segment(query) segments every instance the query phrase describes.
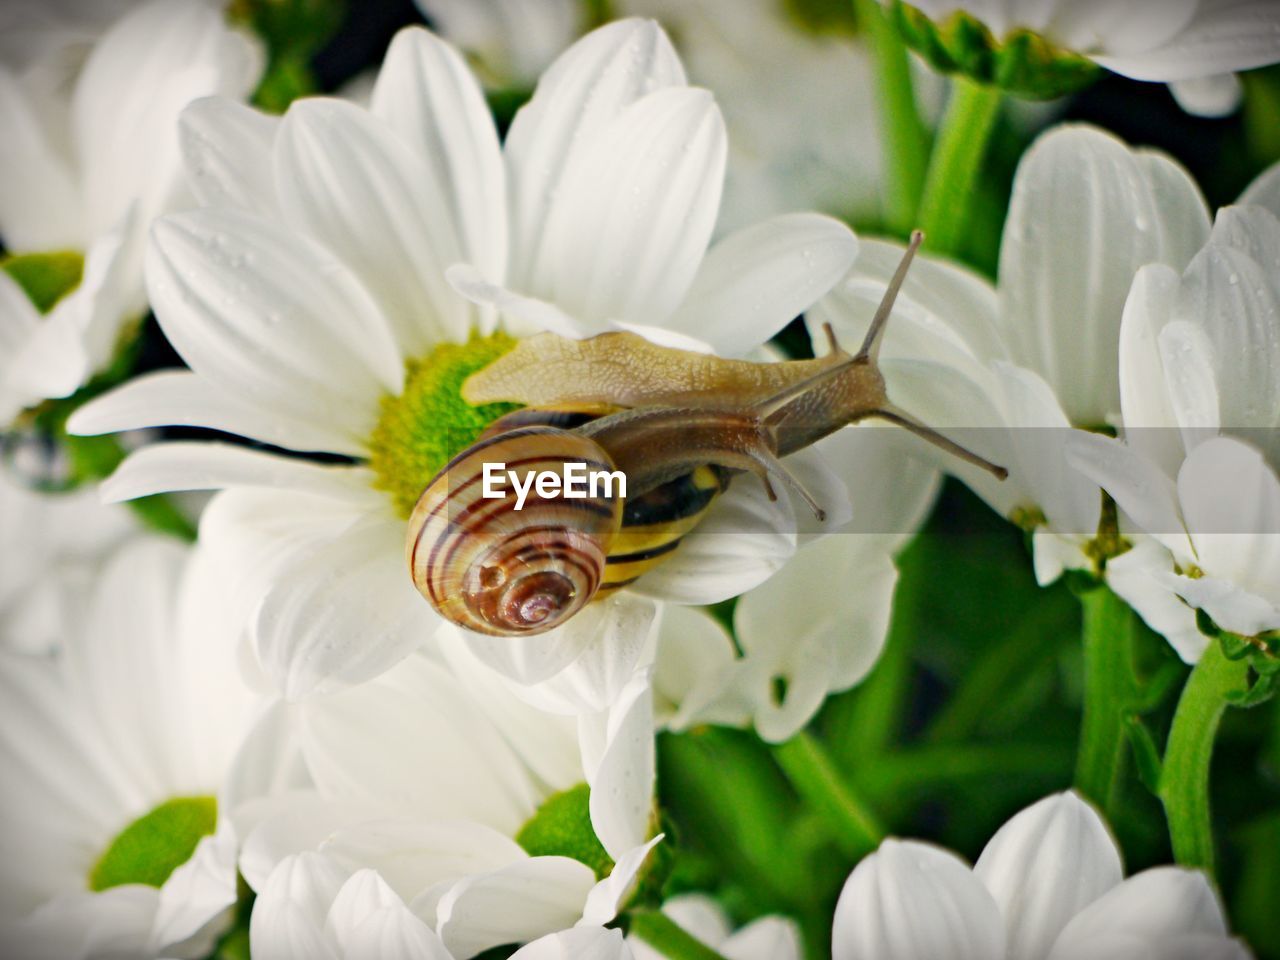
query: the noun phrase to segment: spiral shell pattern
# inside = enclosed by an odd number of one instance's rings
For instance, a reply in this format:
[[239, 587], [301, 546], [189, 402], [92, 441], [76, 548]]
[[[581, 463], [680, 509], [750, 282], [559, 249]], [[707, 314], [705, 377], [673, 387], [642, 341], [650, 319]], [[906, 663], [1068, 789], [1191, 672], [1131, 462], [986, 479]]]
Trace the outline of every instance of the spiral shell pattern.
[[455, 457], [424, 490], [410, 518], [405, 550], [415, 586], [443, 617], [467, 629], [500, 637], [538, 634], [560, 625], [592, 599], [603, 579], [610, 544], [621, 523], [623, 500], [620, 496], [572, 499], [559, 495], [542, 499], [531, 485], [521, 510], [511, 481], [505, 483], [501, 498], [483, 496], [484, 463], [502, 463], [525, 483], [528, 474], [557, 473], [562, 477], [567, 463], [584, 463], [588, 471], [616, 469], [608, 454], [593, 441], [561, 429], [533, 425], [483, 439]]

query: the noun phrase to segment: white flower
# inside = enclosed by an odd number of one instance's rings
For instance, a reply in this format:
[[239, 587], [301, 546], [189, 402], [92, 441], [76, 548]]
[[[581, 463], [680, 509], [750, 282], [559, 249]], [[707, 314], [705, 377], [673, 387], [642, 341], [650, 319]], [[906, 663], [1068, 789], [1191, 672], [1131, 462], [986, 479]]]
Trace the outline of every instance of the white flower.
[[[257, 960], [297, 960], [390, 957], [400, 960], [465, 960], [471, 953], [450, 951], [442, 940], [374, 869], [352, 870], [324, 854], [310, 852], [288, 856], [274, 870], [255, 904], [251, 925], [251, 953]], [[513, 954], [513, 960], [630, 960], [633, 955], [619, 932], [594, 925], [577, 927], [538, 938]]]
[[[883, 357], [891, 397], [920, 418], [951, 432], [956, 438], [1011, 471], [1004, 484], [963, 465], [947, 464], [1003, 515], [1035, 528], [1036, 573], [1042, 584], [1055, 579], [1065, 567], [1095, 568], [1090, 551], [1099, 530], [1101, 498], [1096, 484], [1071, 467], [1066, 448], [1074, 428], [1095, 429], [1117, 422], [1121, 406], [1118, 376], [1119, 332], [1125, 299], [1136, 272], [1147, 264], [1162, 263], [1181, 271], [1207, 237], [1209, 222], [1206, 205], [1188, 174], [1167, 157], [1151, 151], [1131, 150], [1113, 136], [1091, 128], [1066, 126], [1047, 132], [1029, 149], [1018, 170], [1001, 248], [998, 288], [960, 267], [923, 257], [905, 281], [898, 319], [888, 332]], [[899, 254], [892, 245], [867, 242], [850, 279], [810, 314], [813, 319], [830, 321], [844, 338], [853, 339], [866, 326]]]
[[[727, 960], [799, 960], [804, 954], [801, 934], [794, 921], [778, 916], [762, 917], [734, 931], [726, 912], [712, 898], [699, 894], [684, 894], [665, 901], [661, 910], [678, 925]], [[632, 935], [627, 939], [636, 960], [661, 960], [664, 955]]]
[[833, 960], [1132, 960], [1136, 957], [1196, 957], [1247, 960], [1250, 954], [1243, 944], [1229, 937], [1221, 905], [1203, 874], [1173, 867], [1153, 868], [1123, 881], [1119, 853], [1097, 813], [1072, 792], [1047, 797], [1013, 817], [993, 836], [973, 869], [949, 851], [921, 842], [889, 840], [857, 866], [845, 884], [837, 905], [833, 933]]
[[[723, 232], [793, 209], [819, 209], [852, 219], [878, 213], [882, 151], [876, 131], [873, 66], [865, 47], [852, 37], [804, 32], [784, 10], [780, 0], [739, 0], [728, 17], [718, 0], [626, 0], [615, 5], [619, 14], [654, 17], [673, 35], [693, 81], [716, 91], [728, 132], [730, 158], [718, 231]], [[569, 0], [420, 0], [420, 6], [443, 36], [477, 59], [487, 74], [530, 84], [538, 71], [577, 36], [584, 4]], [[940, 102], [941, 83], [922, 70], [915, 76], [920, 97], [934, 113]]]
[[7, 775], [0, 793], [0, 845], [4, 866], [0, 882], [0, 942], [9, 956], [191, 956], [207, 954], [236, 895], [236, 837], [216, 798], [254, 713], [257, 699], [241, 683], [227, 635], [218, 633], [217, 598], [201, 560], [170, 540], [140, 539], [117, 551], [89, 592], [83, 623], [66, 637], [54, 659], [7, 652], [0, 654], [1, 709], [0, 758]]
[[56, 648], [64, 637], [74, 634], [83, 605], [80, 601], [107, 555], [138, 528], [124, 509], [102, 505], [96, 487], [53, 495], [29, 488], [10, 470], [0, 468], [0, 649], [44, 654]]
[[[291, 698], [375, 677], [432, 636], [438, 621], [403, 571], [404, 516], [385, 490], [397, 487], [410, 506], [427, 477], [411, 475], [412, 450], [375, 436], [392, 412], [423, 402], [422, 379], [406, 378], [406, 361], [430, 372], [441, 344], [492, 328], [497, 306], [511, 331], [550, 329], [577, 335], [641, 323], [653, 337], [703, 341], [728, 354], [751, 351], [829, 288], [850, 264], [857, 246], [847, 227], [817, 215], [789, 215], [737, 232], [708, 250], [726, 153], [720, 116], [708, 92], [689, 88], [666, 36], [652, 23], [623, 20], [586, 36], [549, 69], [501, 148], [478, 85], [454, 50], [422, 29], [407, 29], [393, 42], [368, 111], [332, 100], [298, 101], [280, 122], [219, 99], [200, 101], [184, 115], [184, 143], [195, 192], [208, 206], [157, 223], [148, 255], [149, 288], [161, 326], [194, 371], [152, 374], [79, 411], [70, 427], [83, 433], [173, 423], [220, 428], [285, 448], [353, 456], [357, 466], [326, 466], [223, 445], [180, 443], [151, 447], [132, 457], [105, 486], [113, 499], [183, 488], [255, 488], [253, 495], [215, 502], [201, 529], [258, 596], [247, 598], [257, 657], [277, 687]], [[734, 484], [688, 544], [654, 574], [653, 592], [689, 603], [714, 602], [767, 579], [795, 551], [797, 522], [790, 502], [768, 504], [758, 484]], [[623, 683], [640, 661], [654, 604], [627, 591], [590, 607], [563, 628], [518, 643], [471, 638], [478, 653], [527, 684], [564, 672], [613, 634], [629, 660], [605, 671]], [[808, 452], [793, 459], [822, 482], [834, 515], [841, 511], [839, 486]], [[488, 307], [477, 308], [455, 294], [443, 274], [453, 280]], [[583, 710], [604, 706], [596, 694], [583, 698]], [[426, 424], [426, 439], [448, 424]]]
[[[1280, 166], [1263, 175], [1237, 206], [1220, 210], [1209, 241], [1181, 273], [1160, 265], [1145, 268], [1137, 275], [1125, 310], [1119, 362], [1124, 419], [1123, 443], [1096, 436], [1076, 440], [1078, 467], [1098, 481], [1139, 526], [1167, 549], [1158, 565], [1135, 586], [1135, 600], [1158, 611], [1190, 606], [1204, 610], [1221, 628], [1249, 636], [1280, 628], [1280, 409], [1280, 284], [1277, 279], [1280, 262]], [[1203, 648], [1204, 639], [1189, 630], [1188, 643]]]
[[[537, 711], [512, 698], [506, 680], [476, 661], [453, 630], [443, 643], [447, 666], [414, 655], [376, 679], [341, 693], [278, 706], [264, 717], [242, 756], [234, 793], [237, 822], [247, 835], [239, 869], [259, 895], [253, 917], [254, 953], [263, 937], [283, 946], [272, 955], [305, 956], [298, 938], [321, 934], [330, 901], [312, 915], [314, 930], [288, 918], [311, 908], [309, 876], [323, 864], [340, 882], [359, 872], [397, 906], [396, 917], [423, 938], [462, 959], [503, 943], [528, 940], [579, 924], [598, 926], [613, 919], [653, 844], [653, 726], [648, 679], [642, 672], [623, 690], [615, 707], [598, 716], [573, 719]], [[540, 851], [547, 837], [576, 838], [573, 849]], [[609, 875], [600, 881], [584, 858]], [[533, 857], [516, 840], [540, 850]]]
[[24, 407], [50, 397], [66, 397], [109, 362], [127, 323], [139, 318], [145, 308], [140, 247], [150, 219], [182, 202], [183, 193], [175, 122], [179, 112], [191, 99], [215, 92], [237, 97], [250, 93], [261, 66], [259, 51], [247, 38], [229, 29], [217, 10], [197, 0], [157, 0], [132, 10], [102, 35], [70, 81], [50, 91], [37, 75], [17, 75], [0, 66], [0, 124], [6, 132], [0, 151], [0, 236], [11, 255], [56, 253], [70, 263], [83, 257], [83, 278], [43, 317], [9, 275], [0, 274], [0, 329], [4, 347], [0, 370], [0, 423], [6, 423]]
[[12, 0], [0, 8], [0, 64], [17, 72], [28, 73], [51, 61], [70, 67], [83, 58], [94, 43], [119, 19], [139, 4], [139, 0]]
[[937, 472], [910, 452], [910, 437], [895, 428], [866, 424], [822, 440], [817, 447], [848, 487], [853, 517], [836, 531], [804, 546], [779, 573], [741, 597], [733, 613], [733, 638], [707, 611], [666, 605], [660, 615], [655, 680], [660, 718], [670, 729], [683, 730], [704, 722], [752, 727], [768, 742], [786, 741], [807, 724], [828, 696], [860, 683], [875, 664], [886, 639], [897, 572], [892, 557], [905, 546], [927, 516], [937, 490]]
[[485, 84], [496, 87], [532, 88], [540, 75], [556, 57], [580, 36], [586, 27], [586, 4], [578, 0], [414, 0], [438, 34], [472, 57]]
[[914, 0], [912, 5], [938, 23], [961, 10], [981, 21], [998, 40], [1022, 29], [1037, 33], [1051, 44], [1089, 58], [1113, 72], [1139, 80], [1167, 82], [1185, 109], [1202, 115], [1221, 116], [1235, 111], [1241, 91], [1232, 73], [1280, 61], [1280, 9], [1273, 3], [1235, 0], [1142, 0], [1124, 3], [1071, 0]]

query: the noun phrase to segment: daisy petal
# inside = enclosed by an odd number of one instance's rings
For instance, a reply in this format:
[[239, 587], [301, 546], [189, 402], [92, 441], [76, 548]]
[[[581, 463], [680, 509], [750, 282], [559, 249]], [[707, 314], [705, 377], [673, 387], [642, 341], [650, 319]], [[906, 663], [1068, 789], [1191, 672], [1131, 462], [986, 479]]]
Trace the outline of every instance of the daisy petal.
[[794, 920], [776, 916], [767, 916], [747, 924], [718, 946], [718, 951], [728, 960], [800, 960], [804, 955], [802, 934]]
[[6, 132], [0, 143], [0, 168], [6, 172], [0, 180], [0, 232], [9, 251], [20, 251], [78, 248], [87, 240], [82, 222], [81, 195], [68, 163], [48, 140], [35, 107], [15, 76], [6, 69], [0, 67], [0, 128]]
[[154, 225], [146, 263], [149, 296], [165, 333], [192, 369], [213, 383], [250, 403], [330, 424], [358, 441], [372, 432], [381, 396], [399, 391], [403, 376], [402, 360], [386, 322], [364, 288], [335, 256], [303, 237], [256, 216], [232, 210], [207, 208], [164, 218]]
[[[771, 743], [787, 740], [809, 721], [830, 693], [846, 689], [861, 680], [875, 663], [884, 645], [897, 575], [882, 538], [851, 534], [834, 534], [802, 548], [790, 562], [770, 580], [742, 596], [734, 612], [735, 631], [744, 654], [736, 687], [754, 703], [754, 720], [758, 734]], [[779, 681], [786, 686], [782, 697], [777, 693]]]
[[[1184, 662], [1194, 665], [1207, 647], [1208, 639], [1197, 627], [1195, 610], [1177, 594], [1177, 584], [1169, 582], [1168, 576], [1173, 571], [1173, 558], [1165, 548], [1151, 538], [1140, 538], [1134, 547], [1120, 556], [1109, 559], [1105, 572], [1107, 585], [1139, 614], [1151, 629], [1164, 636]], [[1182, 578], [1177, 578], [1177, 583], [1189, 582]]]
[[833, 931], [832, 960], [934, 960], [942, 956], [954, 960], [988, 960], [1006, 955], [1003, 922], [995, 901], [962, 860], [946, 851], [922, 842], [886, 840], [876, 853], [862, 860], [847, 880], [837, 903]]
[[1117, 440], [1100, 435], [1078, 431], [1067, 438], [1067, 460], [1072, 466], [1104, 489], [1141, 530], [1167, 542], [1185, 556], [1182, 533], [1183, 526], [1174, 482], [1156, 463]]
[[712, 345], [720, 355], [739, 355], [767, 340], [826, 293], [843, 277], [856, 258], [859, 244], [851, 231], [840, 221], [815, 214], [794, 214], [779, 216], [735, 232], [712, 246], [702, 263], [685, 299], [664, 325], [693, 336]]
[[[1191, 179], [1166, 158], [1135, 153], [1115, 137], [1092, 128], [1066, 126], [1042, 136], [1024, 156], [1017, 175], [1000, 260], [1001, 311], [1014, 360], [1046, 377], [1072, 423], [1090, 426], [1103, 425], [1119, 408], [1116, 342], [1124, 303], [1138, 267], [1160, 261], [1180, 271], [1208, 234], [1208, 212]], [[1079, 324], [1062, 324], [1062, 317], [1079, 317]]]
[[497, 132], [482, 91], [469, 68], [454, 48], [423, 28], [408, 28], [399, 32], [391, 43], [374, 88], [371, 105], [372, 113], [387, 122], [431, 168], [433, 181], [441, 184], [451, 211], [464, 259], [487, 276], [504, 276], [506, 268], [507, 244], [506, 184]]
[[565, 182], [548, 216], [541, 259], [534, 262], [527, 291], [562, 305], [569, 313], [596, 324], [611, 319], [647, 324], [668, 316], [686, 294], [708, 244], [719, 204], [727, 149], [723, 119], [709, 92], [679, 87], [650, 94], [625, 109], [595, 139], [580, 146], [566, 165]]
[[1126, 442], [1159, 465], [1168, 475], [1173, 475], [1185, 454], [1173, 408], [1169, 400], [1169, 391], [1156, 337], [1171, 318], [1180, 278], [1174, 270], [1162, 264], [1151, 264], [1140, 269], [1135, 278], [1123, 311], [1120, 329], [1119, 354], [1120, 396]]
[[537, 298], [521, 294], [489, 281], [473, 266], [459, 263], [447, 268], [446, 278], [458, 294], [479, 305], [491, 307], [503, 315], [508, 330], [518, 336], [549, 332], [571, 339], [582, 339], [601, 331], [564, 311], [559, 306]]
[[661, 609], [654, 674], [655, 710], [659, 726], [680, 732], [700, 723], [716, 723], [732, 726], [746, 726], [750, 721], [750, 707], [736, 702], [729, 694], [735, 660], [734, 642], [718, 621], [700, 608], [670, 604]]
[[653, 810], [653, 789], [655, 770], [651, 679], [649, 670], [639, 671], [619, 694], [615, 705], [597, 715], [579, 717], [579, 733], [584, 769], [590, 789], [590, 813], [593, 829], [608, 853], [617, 861], [628, 851], [642, 844], [649, 833]]
[[523, 699], [543, 710], [560, 714], [579, 715], [604, 710], [617, 703], [622, 691], [632, 680], [638, 666], [652, 646], [650, 642], [656, 611], [656, 604], [648, 598], [634, 596], [628, 590], [608, 599], [610, 615], [601, 619], [594, 639], [571, 664], [549, 679], [517, 691]]
[[48, 901], [39, 909], [6, 928], [4, 946], [9, 955], [27, 960], [63, 960], [70, 957], [135, 957], [148, 955], [148, 940], [158, 895], [155, 889], [139, 884], [127, 884], [99, 892], [84, 891], [60, 895]]
[[1123, 874], [1118, 851], [1098, 813], [1071, 791], [1043, 799], [1006, 822], [988, 843], [973, 870], [1000, 907], [1006, 923], [1009, 955], [1021, 957], [1044, 957], [1067, 922], [1084, 907], [1121, 882]]
[[197, 374], [174, 370], [144, 374], [77, 409], [68, 422], [68, 432], [80, 435], [95, 435], [149, 427], [171, 426], [201, 427], [235, 434], [297, 451], [331, 452], [360, 457], [368, 453], [365, 444], [354, 442], [350, 436], [318, 420], [294, 418], [279, 412], [270, 413], [218, 388]]
[[592, 871], [582, 863], [565, 857], [535, 857], [490, 873], [468, 877], [449, 890], [439, 902], [437, 913], [437, 929], [449, 950], [459, 958], [466, 958], [498, 945], [529, 940], [550, 932], [571, 927], [581, 916], [584, 903], [595, 881]]
[[[488, 715], [528, 766], [545, 782], [555, 790], [566, 790], [582, 782], [582, 771], [577, 749], [576, 708], [559, 710], [559, 717], [541, 708], [541, 699], [526, 695], [540, 691], [542, 684], [526, 687], [514, 682], [482, 661], [472, 650], [460, 629], [448, 624], [437, 633], [436, 642], [450, 668], [478, 698], [485, 702]], [[512, 697], [513, 687], [518, 695]]]
[[796, 520], [788, 501], [771, 502], [759, 481], [752, 477], [745, 477], [734, 483], [713, 505], [697, 528], [684, 538], [669, 559], [644, 575], [632, 588], [636, 592], [672, 602], [690, 604], [712, 604], [740, 594], [760, 584], [784, 566], [796, 549]]
[[290, 700], [372, 679], [398, 663], [430, 638], [441, 621], [416, 591], [403, 565], [402, 528], [382, 516], [375, 516], [348, 529], [327, 544], [302, 544], [277, 571], [277, 577], [261, 606], [252, 629], [261, 662], [283, 695]]
[[[379, 804], [391, 814], [430, 819], [467, 819], [513, 836], [536, 808], [538, 797], [528, 772], [477, 703], [461, 689], [454, 674], [421, 656], [413, 656], [374, 680], [330, 696], [313, 698], [300, 705], [300, 739], [309, 767], [320, 791], [327, 796]], [[388, 765], [384, 758], [392, 751], [405, 761]], [[370, 742], [384, 745], [378, 752], [367, 749]]]
[[404, 903], [377, 873], [369, 868], [353, 873], [335, 897], [326, 920], [326, 930], [340, 948], [345, 960], [376, 960], [383, 957], [411, 957], [415, 960], [453, 960], [438, 936], [409, 910]]
[[[643, 605], [637, 605], [635, 599], [623, 593], [591, 603], [563, 625], [543, 633], [521, 639], [517, 644], [508, 639], [462, 631], [461, 636], [475, 656], [487, 666], [518, 684], [528, 686], [542, 683], [569, 667], [608, 631], [619, 631], [628, 634], [635, 617], [652, 616]], [[545, 708], [550, 703], [539, 701], [534, 704]], [[573, 712], [565, 707], [560, 712]]]
[[665, 835], [659, 834], [643, 845], [627, 851], [616, 863], [609, 876], [595, 885], [588, 896], [579, 926], [603, 926], [616, 918], [627, 898], [633, 890], [638, 875], [653, 848], [664, 839]]
[[[1125, 943], [1145, 945], [1151, 956], [1165, 957], [1184, 938], [1203, 937], [1209, 940], [1227, 940], [1223, 909], [1202, 873], [1175, 867], [1149, 869], [1129, 878], [1083, 909], [1067, 924], [1048, 955], [1049, 960], [1086, 960], [1092, 958], [1114, 960], [1135, 955], [1115, 948]], [[1099, 949], [1110, 943], [1112, 949]]]
[[1238, 203], [1242, 205], [1257, 205], [1267, 208], [1275, 217], [1280, 217], [1280, 163], [1275, 163], [1255, 179], [1240, 197]]
[[127, 500], [156, 493], [184, 490], [207, 490], [238, 486], [296, 488], [323, 495], [342, 497], [346, 490], [368, 486], [366, 472], [361, 468], [323, 466], [228, 444], [183, 441], [157, 444], [142, 448], [129, 456], [101, 486], [101, 495], [106, 502]]
[[450, 289], [443, 276], [445, 268], [465, 256], [440, 174], [378, 119], [353, 104], [320, 98], [297, 101], [283, 120], [274, 155], [276, 186], [286, 216], [338, 255], [367, 286], [393, 329], [396, 341], [409, 356], [423, 355], [439, 340], [463, 340], [470, 326], [470, 307]]
[[597, 927], [580, 927], [574, 929], [544, 936], [526, 945], [512, 955], [511, 960], [633, 960], [632, 953], [620, 930]]
[[166, 947], [188, 941], [236, 903], [237, 851], [235, 835], [228, 821], [223, 820], [215, 835], [202, 838], [188, 861], [177, 868], [166, 881], [161, 889], [151, 937], [151, 944], [160, 956]]
[[1195, 18], [1166, 44], [1131, 55], [1101, 56], [1093, 58], [1108, 69], [1135, 79], [1168, 82], [1250, 69], [1275, 62], [1280, 51], [1280, 10], [1269, 0], [1202, 0]]
[[200, 205], [228, 207], [269, 216], [279, 209], [271, 171], [271, 155], [280, 120], [231, 99], [220, 97], [208, 97], [192, 102], [179, 117], [179, 136], [188, 184]]
[[321, 854], [307, 852], [287, 858], [276, 867], [256, 899], [250, 921], [250, 947], [252, 956], [269, 960], [288, 960], [305, 957], [321, 960], [340, 960], [335, 947], [323, 933], [325, 920], [333, 901], [348, 878], [348, 872]]
[[1220, 74], [1186, 79], [1174, 82], [1169, 85], [1170, 92], [1183, 110], [1194, 116], [1213, 118], [1225, 118], [1235, 113], [1243, 99], [1243, 86], [1235, 73], [1227, 72]]
[[567, 162], [578, 144], [586, 143], [630, 103], [655, 90], [686, 83], [680, 60], [665, 33], [655, 22], [631, 19], [609, 23], [584, 37], [561, 55], [543, 75], [532, 99], [516, 114], [505, 143], [512, 215], [511, 249], [519, 259], [511, 264], [511, 281], [518, 289], [527, 289], [551, 208], [561, 190], [568, 186]]
[[85, 202], [92, 236], [107, 230], [121, 218], [127, 203], [139, 198], [143, 223], [148, 222], [175, 197], [182, 184], [177, 118], [182, 108], [194, 98], [219, 93], [242, 101], [253, 88], [263, 66], [261, 51], [245, 34], [229, 30], [219, 9], [198, 3], [151, 2], [136, 7], [113, 26], [95, 46], [78, 79], [72, 101], [73, 136], [85, 185]]
[[469, 820], [446, 820], [442, 821], [367, 819], [357, 824], [344, 826], [334, 830], [324, 844], [324, 852], [342, 864], [372, 866], [401, 898], [411, 898], [416, 912], [424, 902], [418, 894], [442, 883], [451, 884], [469, 875], [489, 872], [526, 859], [528, 855], [514, 840], [493, 829]]

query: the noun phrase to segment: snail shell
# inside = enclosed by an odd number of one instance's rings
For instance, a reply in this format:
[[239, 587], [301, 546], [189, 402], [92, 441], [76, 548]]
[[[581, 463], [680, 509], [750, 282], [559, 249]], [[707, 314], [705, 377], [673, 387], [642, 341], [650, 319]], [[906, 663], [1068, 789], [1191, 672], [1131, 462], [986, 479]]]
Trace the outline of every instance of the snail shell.
[[483, 497], [484, 463], [502, 463], [524, 481], [527, 474], [563, 473], [567, 463], [585, 463], [588, 471], [617, 469], [608, 455], [596, 442], [562, 429], [533, 425], [482, 439], [455, 457], [427, 486], [411, 514], [405, 551], [416, 587], [443, 617], [471, 631], [500, 636], [532, 635], [552, 629], [567, 620], [592, 599], [602, 583], [609, 547], [621, 523], [623, 504], [621, 497], [541, 498], [531, 486], [521, 510], [514, 509], [518, 498], [509, 480], [500, 499]]

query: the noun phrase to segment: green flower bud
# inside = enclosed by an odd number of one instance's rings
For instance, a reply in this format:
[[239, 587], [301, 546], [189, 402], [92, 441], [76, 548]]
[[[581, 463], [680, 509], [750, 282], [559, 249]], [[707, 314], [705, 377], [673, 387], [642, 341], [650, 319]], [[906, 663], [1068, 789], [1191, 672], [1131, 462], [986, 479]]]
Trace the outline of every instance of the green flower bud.
[[1037, 33], [1026, 29], [1013, 31], [998, 40], [983, 23], [963, 11], [958, 11], [936, 24], [925, 14], [908, 4], [895, 0], [889, 14], [907, 44], [927, 60], [935, 70], [945, 74], [961, 73], [980, 83], [996, 86], [1013, 94], [1030, 99], [1053, 99], [1079, 90], [1095, 81], [1102, 69], [1091, 60], [1075, 52], [1058, 47]]

